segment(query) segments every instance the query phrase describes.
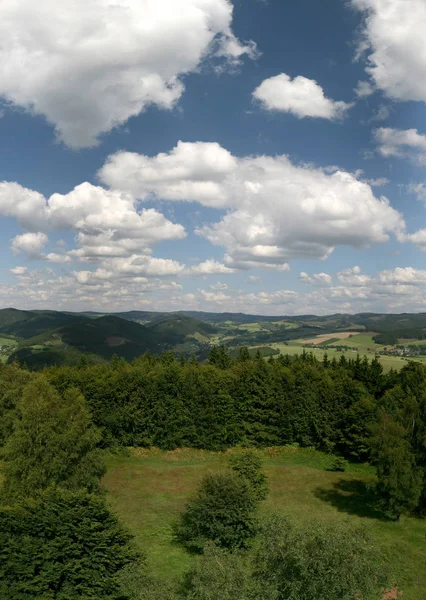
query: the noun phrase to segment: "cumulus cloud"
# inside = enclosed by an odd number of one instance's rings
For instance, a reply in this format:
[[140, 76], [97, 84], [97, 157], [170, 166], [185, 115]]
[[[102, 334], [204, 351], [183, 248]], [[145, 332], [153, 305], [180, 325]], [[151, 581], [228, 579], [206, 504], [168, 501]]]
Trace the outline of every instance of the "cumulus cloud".
[[122, 0], [114, 2], [107, 0], [75, 0], [71, 2], [19, 0], [3, 0], [0, 4], [0, 94], [9, 103], [45, 117], [55, 128], [59, 138], [73, 149], [95, 145], [98, 137], [143, 111], [149, 104], [171, 110], [184, 92], [183, 75], [196, 71], [202, 61], [209, 58], [232, 66], [238, 65], [244, 55], [255, 57], [256, 49], [254, 42], [241, 43], [232, 32], [232, 3], [228, 0]]
[[314, 274], [310, 276], [305, 272], [301, 272], [299, 278], [303, 283], [314, 284], [324, 285], [328, 286], [332, 284], [332, 276], [326, 273], [320, 273]]
[[[407, 266], [377, 273], [362, 284], [360, 267], [341, 271], [346, 274], [345, 280], [336, 285], [321, 285], [309, 287], [307, 292], [303, 293], [288, 289], [271, 290], [254, 293], [247, 291], [231, 291], [223, 286], [216, 285], [207, 290], [200, 289], [193, 293], [183, 293], [181, 284], [167, 278], [151, 276], [154, 270], [164, 272], [164, 268], [158, 269], [159, 265], [149, 264], [149, 257], [144, 269], [138, 269], [136, 276], [130, 275], [138, 265], [119, 265], [115, 260], [108, 274], [99, 270], [57, 275], [52, 269], [31, 270], [27, 267], [19, 266], [10, 270], [17, 280], [14, 285], [0, 284], [0, 296], [3, 306], [15, 306], [21, 308], [51, 308], [71, 310], [103, 310], [107, 311], [139, 309], [144, 310], [177, 310], [181, 309], [243, 312], [254, 314], [289, 315], [300, 314], [332, 314], [338, 312], [352, 313], [359, 312], [401, 312], [426, 310], [426, 271]], [[181, 270], [177, 265], [167, 265], [168, 272]], [[350, 280], [350, 276], [359, 278]]]
[[199, 264], [194, 266], [187, 270], [188, 274], [200, 275], [221, 274], [230, 274], [235, 273], [235, 269], [229, 267], [213, 259], [209, 259]]
[[342, 283], [347, 286], [353, 286], [355, 287], [368, 285], [371, 280], [371, 276], [361, 274], [361, 270], [359, 266], [354, 266], [353, 268], [349, 268], [342, 271], [338, 273], [338, 280]]
[[426, 270], [421, 270], [410, 267], [400, 268], [402, 267], [397, 267], [397, 268], [383, 271], [378, 274], [378, 279], [380, 283], [387, 284], [402, 284], [409, 285], [426, 284]]
[[64, 254], [54, 253], [45, 254], [42, 251], [48, 242], [48, 238], [46, 234], [41, 232], [35, 233], [30, 232], [18, 235], [12, 240], [11, 247], [14, 254], [24, 253], [27, 259], [34, 259], [57, 263], [69, 263], [72, 261], [71, 257]]
[[197, 142], [193, 144], [180, 142], [170, 153], [149, 157], [132, 153], [119, 153], [111, 156], [99, 173], [101, 180], [113, 189], [128, 193], [144, 201], [158, 199], [199, 203], [205, 206], [226, 209], [226, 213], [219, 221], [199, 227], [196, 232], [214, 244], [226, 248], [225, 265], [231, 268], [271, 267], [288, 271], [288, 260], [295, 258], [327, 258], [336, 246], [342, 245], [360, 248], [388, 241], [390, 233], [400, 232], [405, 226], [401, 214], [392, 208], [386, 198], [376, 198], [368, 184], [359, 180], [352, 174], [336, 168], [331, 170], [316, 168], [310, 165], [294, 165], [287, 156], [264, 156], [236, 158], [218, 144]]
[[422, 251], [426, 252], [426, 229], [421, 229], [413, 233], [404, 233], [400, 234], [398, 238], [400, 242], [405, 243], [403, 242], [408, 242], [412, 243], [416, 246]]
[[16, 236], [12, 241], [11, 247], [14, 254], [17, 254], [23, 252], [30, 258], [40, 258], [43, 249], [48, 241], [47, 235], [39, 232], [40, 233], [27, 233]]
[[322, 88], [316, 81], [299, 75], [293, 79], [288, 75], [283, 73], [263, 81], [253, 93], [254, 99], [259, 100], [265, 110], [289, 112], [300, 118], [310, 117], [315, 118], [323, 118], [331, 120], [341, 119], [353, 105], [342, 101], [335, 101], [326, 97]]
[[392, 98], [405, 101], [413, 100], [426, 102], [426, 50], [424, 42], [424, 33], [426, 29], [426, 3], [422, 0], [351, 0], [353, 6], [362, 11], [365, 16], [365, 20], [363, 33], [359, 48], [359, 54], [368, 51], [366, 71], [370, 75], [376, 86]]
[[420, 133], [415, 129], [404, 130], [389, 128], [379, 128], [374, 131], [374, 138], [378, 146], [380, 154], [385, 157], [405, 157], [424, 164], [426, 161], [426, 135]]
[[[0, 186], [0, 216], [15, 216], [20, 224], [29, 232], [15, 238], [11, 247], [16, 251], [23, 250], [32, 258], [39, 254], [47, 241], [46, 231], [55, 230], [67, 230], [75, 232], [77, 248], [68, 252], [65, 259], [63, 254], [51, 253], [42, 257], [53, 262], [67, 262], [73, 257], [83, 261], [96, 261], [108, 257], [124, 257], [140, 253], [144, 255], [150, 252], [150, 248], [157, 243], [166, 240], [179, 240], [186, 237], [185, 229], [180, 224], [176, 224], [165, 218], [163, 214], [154, 209], [141, 209], [131, 195], [94, 186], [86, 182], [78, 186], [67, 194], [54, 194], [47, 200], [40, 194], [14, 183], [3, 182]], [[37, 226], [38, 232], [31, 232]]]

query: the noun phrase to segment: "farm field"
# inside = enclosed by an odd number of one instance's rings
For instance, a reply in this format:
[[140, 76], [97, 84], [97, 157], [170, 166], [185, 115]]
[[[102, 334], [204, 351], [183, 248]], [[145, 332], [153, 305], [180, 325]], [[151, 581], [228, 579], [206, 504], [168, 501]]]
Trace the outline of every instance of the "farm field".
[[[426, 600], [425, 538], [426, 532], [426, 521], [405, 517], [398, 523], [383, 520], [371, 505], [366, 485], [374, 479], [374, 472], [371, 466], [351, 464], [347, 473], [327, 472], [334, 458], [314, 450], [289, 446], [258, 451], [264, 459], [271, 491], [261, 510], [263, 514], [276, 510], [296, 520], [344, 521], [352, 525], [364, 524], [371, 531], [377, 543], [387, 552], [394, 581], [404, 593], [403, 600]], [[172, 541], [172, 527], [185, 503], [205, 473], [225, 467], [228, 453], [216, 453], [186, 449], [173, 451], [134, 449], [129, 456], [110, 456], [109, 468], [104, 480], [110, 504], [134, 535], [139, 546], [146, 553], [151, 574], [172, 580], [180, 577], [190, 566], [193, 558]]]
[[[341, 340], [331, 342], [332, 346], [341, 344], [345, 346], [351, 347], [351, 350], [341, 351], [327, 346], [323, 340], [320, 348], [305, 348], [306, 341], [302, 340], [294, 340], [287, 345], [283, 343], [270, 343], [269, 346], [277, 349], [283, 354], [295, 355], [302, 353], [304, 349], [308, 352], [312, 352], [315, 357], [321, 360], [325, 352], [331, 360], [334, 356], [338, 360], [343, 353], [348, 358], [354, 358], [358, 352], [361, 357], [366, 356], [371, 360], [375, 357], [375, 353], [384, 349], [384, 346], [380, 345], [374, 343], [373, 338], [374, 334], [353, 334], [353, 337]], [[377, 356], [383, 366], [385, 371], [389, 371], [391, 368], [400, 369], [407, 364], [407, 358], [396, 356]], [[426, 357], [415, 357], [408, 359], [426, 363]], [[329, 340], [335, 339], [338, 334], [329, 334]], [[318, 336], [323, 339], [326, 336]]]

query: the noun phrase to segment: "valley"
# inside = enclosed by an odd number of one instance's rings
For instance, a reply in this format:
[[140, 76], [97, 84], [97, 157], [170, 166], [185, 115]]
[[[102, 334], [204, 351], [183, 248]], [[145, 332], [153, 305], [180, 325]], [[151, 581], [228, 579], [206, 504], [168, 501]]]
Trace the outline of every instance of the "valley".
[[235, 357], [239, 348], [246, 346], [253, 355], [259, 351], [264, 357], [311, 352], [317, 359], [323, 359], [325, 352], [330, 360], [339, 360], [342, 355], [350, 358], [367, 356], [371, 361], [376, 355], [386, 370], [399, 369], [410, 360], [426, 362], [426, 349], [421, 345], [426, 333], [426, 314], [408, 314], [394, 315], [369, 313], [354, 315], [271, 317], [238, 313], [212, 313], [194, 312], [160, 313], [141, 311], [111, 314], [93, 313], [75, 313], [52, 311], [24, 311], [4, 308], [0, 313], [0, 362], [18, 360], [36, 371], [48, 365], [73, 365], [82, 360], [91, 364], [103, 363], [115, 356], [130, 361], [146, 352], [157, 354], [172, 352], [177, 355], [205, 360], [213, 346], [224, 346]]

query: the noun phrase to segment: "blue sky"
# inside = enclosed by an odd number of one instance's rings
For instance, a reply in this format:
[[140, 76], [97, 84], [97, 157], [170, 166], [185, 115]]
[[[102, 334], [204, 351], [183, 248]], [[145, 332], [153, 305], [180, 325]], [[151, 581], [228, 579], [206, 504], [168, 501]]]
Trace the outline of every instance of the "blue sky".
[[115, 0], [75, 1], [72, 9], [54, 1], [5, 0], [0, 8], [0, 305], [5, 307], [87, 310], [177, 310], [240, 311], [265, 314], [425, 311], [426, 272], [426, 55], [423, 39], [426, 23], [425, 0], [301, 0], [297, 2], [250, 0]]

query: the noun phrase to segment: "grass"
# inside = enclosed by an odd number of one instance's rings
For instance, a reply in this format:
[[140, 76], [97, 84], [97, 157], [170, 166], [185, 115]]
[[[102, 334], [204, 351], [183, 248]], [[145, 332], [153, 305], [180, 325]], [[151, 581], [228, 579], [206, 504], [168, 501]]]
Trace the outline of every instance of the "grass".
[[3, 348], [0, 353], [0, 363], [6, 363], [10, 355], [13, 351], [17, 345], [18, 342], [14, 339], [2, 337], [0, 334], [0, 347], [4, 347]]
[[[371, 351], [363, 350], [363, 346], [353, 343], [354, 338], [358, 337], [357, 335], [352, 338], [338, 341], [347, 346], [352, 346], [353, 349], [342, 352], [334, 348], [327, 347], [315, 348], [305, 347], [296, 340], [292, 341], [292, 343], [287, 345], [283, 343], [271, 343], [270, 346], [279, 350], [283, 354], [295, 355], [302, 354], [303, 350], [307, 352], [312, 352], [317, 359], [321, 360], [326, 352], [329, 359], [336, 357], [337, 361], [343, 353], [348, 358], [355, 358], [358, 352], [362, 358], [365, 354], [371, 361], [375, 356], [375, 352]], [[377, 356], [383, 366], [384, 371], [388, 371], [392, 368], [398, 370], [407, 364], [407, 358], [396, 356]], [[410, 357], [410, 360], [416, 360], [420, 362], [426, 362], [426, 357]], [[378, 351], [382, 346], [377, 346]]]
[[[307, 521], [314, 518], [329, 522], [344, 521], [352, 525], [365, 523], [377, 542], [387, 552], [396, 583], [404, 592], [404, 600], [426, 600], [425, 538], [426, 532], [426, 521], [405, 517], [398, 523], [388, 522], [373, 508], [367, 484], [374, 479], [374, 470], [368, 465], [350, 465], [346, 473], [328, 472], [334, 457], [312, 450], [290, 446], [259, 451], [264, 459], [271, 492], [261, 509], [263, 515], [273, 510], [289, 515], [294, 520]], [[226, 467], [227, 453], [215, 453], [186, 449], [169, 452], [154, 450], [135, 449], [130, 456], [110, 456], [109, 468], [104, 480], [110, 503], [135, 536], [137, 544], [147, 553], [149, 566], [153, 575], [170, 580], [180, 577], [190, 566], [193, 558], [172, 542], [172, 527], [188, 498], [194, 491], [205, 473]]]

